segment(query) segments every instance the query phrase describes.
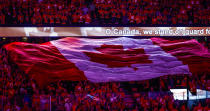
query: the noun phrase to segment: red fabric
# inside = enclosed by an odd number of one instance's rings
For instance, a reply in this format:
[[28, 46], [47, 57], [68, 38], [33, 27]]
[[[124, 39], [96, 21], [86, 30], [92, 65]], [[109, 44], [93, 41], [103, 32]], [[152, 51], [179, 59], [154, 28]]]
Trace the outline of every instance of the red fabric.
[[100, 54], [99, 54], [91, 52], [84, 52], [87, 56], [91, 58], [91, 61], [97, 62], [102, 64], [106, 64], [109, 67], [127, 67], [125, 66], [131, 67], [132, 64], [143, 63], [152, 63], [152, 61], [148, 59], [149, 57], [149, 56], [145, 54], [144, 49], [135, 49], [123, 50], [123, 46], [119, 45], [102, 45], [102, 46], [95, 49], [100, 52], [102, 53]]
[[[58, 49], [49, 42], [42, 44], [35, 44], [18, 42], [14, 42], [3, 47], [8, 52], [9, 60], [16, 64], [21, 70], [32, 77], [37, 80], [39, 86], [43, 86], [48, 83], [59, 80], [70, 80], [75, 81], [88, 80], [85, 76], [83, 71], [81, 71], [76, 67], [74, 63], [72, 63], [68, 60], [60, 53]], [[153, 43], [159, 45], [165, 52], [169, 53], [177, 58], [181, 61], [183, 61], [183, 64], [187, 64], [190, 70], [193, 74], [210, 73], [210, 55], [208, 52], [208, 50], [195, 40], [191, 40], [187, 41], [186, 40], [172, 41], [160, 38], [152, 38]], [[133, 49], [123, 50], [123, 47], [120, 45], [103, 45], [95, 49], [102, 54], [95, 54], [91, 52], [84, 52], [87, 56], [91, 58], [91, 61], [96, 61], [102, 64], [106, 64], [109, 67], [128, 67], [132, 64], [141, 63], [152, 63], [152, 61], [148, 59], [148, 55], [145, 54], [144, 49]], [[72, 43], [78, 43], [77, 40], [79, 39], [70, 39], [74, 41], [69, 42]]]
[[8, 55], [11, 61], [18, 65], [19, 68], [27, 74], [35, 79], [38, 83], [40, 87], [50, 82], [60, 80], [69, 80], [76, 81], [87, 80], [83, 72], [78, 69], [74, 64], [65, 59], [63, 55], [61, 55], [57, 48], [53, 46], [50, 42], [48, 42], [44, 44], [33, 44], [27, 43], [15, 42], [4, 46], [8, 53]]
[[177, 58], [181, 61], [183, 61], [183, 64], [187, 64], [189, 66], [190, 72], [192, 72], [194, 74], [210, 73], [210, 55], [207, 49], [195, 40], [173, 40], [173, 41], [160, 38], [152, 38], [153, 43], [160, 46], [166, 52], [171, 54]]

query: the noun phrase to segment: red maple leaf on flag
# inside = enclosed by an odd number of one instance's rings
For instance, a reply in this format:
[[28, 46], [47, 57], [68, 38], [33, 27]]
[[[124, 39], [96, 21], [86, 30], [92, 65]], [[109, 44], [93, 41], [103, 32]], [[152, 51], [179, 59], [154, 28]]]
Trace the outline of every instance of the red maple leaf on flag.
[[[90, 60], [94, 62], [104, 64], [111, 68], [124, 67], [131, 67], [132, 64], [139, 64], [152, 63], [152, 61], [148, 59], [149, 57], [149, 55], [146, 55], [144, 50], [143, 48], [127, 49], [125, 50], [122, 45], [107, 45], [105, 44], [98, 47], [94, 49], [98, 51], [101, 53], [89, 52], [84, 52], [89, 58], [90, 56]], [[134, 68], [134, 70], [137, 70], [137, 68]]]

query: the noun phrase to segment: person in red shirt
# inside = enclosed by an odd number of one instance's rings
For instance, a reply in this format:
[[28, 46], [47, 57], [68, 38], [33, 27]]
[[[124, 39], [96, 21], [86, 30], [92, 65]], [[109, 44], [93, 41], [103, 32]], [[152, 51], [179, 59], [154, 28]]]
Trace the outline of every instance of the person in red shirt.
[[116, 15], [116, 22], [114, 23], [118, 24], [121, 24], [122, 22], [122, 17], [120, 12], [117, 12]]
[[23, 15], [19, 14], [18, 17], [18, 23], [21, 24], [23, 23]]
[[79, 16], [79, 20], [78, 23], [83, 24], [84, 22], [84, 18], [82, 14], [83, 13], [79, 13], [78, 18]]
[[104, 14], [105, 18], [104, 16], [105, 20], [105, 23], [110, 23], [110, 15], [109, 17], [110, 11], [106, 10], [105, 9]]
[[199, 106], [194, 107], [193, 110], [194, 111], [203, 111], [204, 108], [202, 106], [200, 102], [198, 105]]
[[189, 110], [184, 103], [182, 106], [181, 104], [180, 110], [183, 111], [189, 111]]
[[129, 19], [128, 17], [129, 21], [130, 24], [134, 24], [135, 22], [135, 15], [134, 15], [131, 13], [129, 13]]
[[10, 111], [12, 108], [11, 103], [8, 101], [6, 105], [4, 107], [4, 111]]
[[48, 24], [49, 22], [48, 23], [49, 18], [48, 20], [48, 15], [46, 14], [43, 15], [44, 23], [44, 24]]
[[31, 18], [31, 22], [34, 26], [36, 23], [36, 17], [35, 16]]
[[61, 22], [60, 18], [62, 17], [60, 15], [56, 15], [58, 16], [55, 16], [55, 22], [56, 24], [60, 24]]
[[5, 24], [5, 15], [1, 14], [0, 15], [0, 24]]
[[89, 14], [86, 14], [85, 17], [85, 24], [90, 24], [91, 22], [91, 18]]
[[72, 24], [77, 24], [79, 20], [77, 13], [76, 13], [72, 15]]
[[50, 19], [49, 17], [50, 24], [54, 24], [54, 15], [49, 15]]
[[172, 24], [177, 24], [177, 19], [174, 15], [172, 18]]
[[42, 23], [42, 16], [39, 14], [36, 16], [37, 24], [41, 25]]
[[116, 19], [117, 13], [116, 9], [111, 9], [112, 19], [112, 23], [115, 24], [116, 23]]
[[168, 105], [168, 110], [173, 111], [178, 111], [174, 106], [173, 102], [170, 102], [169, 100]]
[[32, 99], [33, 97], [32, 104], [32, 108], [38, 110], [39, 110], [40, 101], [40, 97], [39, 92], [37, 89], [36, 92], [33, 96]]
[[152, 24], [157, 24], [157, 19], [158, 18], [154, 17], [152, 19]]
[[167, 111], [167, 108], [164, 106], [160, 106], [162, 107], [158, 110], [161, 111]]
[[28, 104], [30, 103], [26, 102], [25, 101], [23, 108], [22, 107], [21, 111], [31, 111], [31, 109]]

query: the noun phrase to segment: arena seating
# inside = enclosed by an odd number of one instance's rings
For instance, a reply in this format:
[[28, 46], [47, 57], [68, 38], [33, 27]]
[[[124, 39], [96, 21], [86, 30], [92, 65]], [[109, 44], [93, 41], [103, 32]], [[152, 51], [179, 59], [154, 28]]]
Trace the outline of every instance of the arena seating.
[[[200, 110], [209, 111], [209, 99], [197, 100], [195, 104], [189, 107], [187, 104], [187, 101], [183, 101], [175, 100], [172, 94], [168, 89], [175, 88], [187, 88], [187, 76], [180, 77], [174, 76], [164, 76], [160, 78], [142, 81], [119, 82], [105, 83], [92, 83], [88, 81], [73, 82], [71, 81], [62, 81], [54, 82], [44, 87], [44, 89], [39, 87], [36, 82], [33, 78], [29, 77], [25, 74], [13, 64], [11, 68], [8, 64], [12, 64], [9, 60], [5, 60], [2, 57], [7, 55], [5, 51], [1, 49], [0, 62], [0, 101], [0, 110], [4, 109], [5, 110], [14, 110], [18, 111], [23, 110], [36, 110], [34, 111], [47, 110], [52, 109], [52, 111], [68, 110], [70, 108], [74, 111], [80, 111], [86, 110], [91, 111], [98, 110], [96, 111], [113, 110], [130, 110], [134, 111], [145, 110], [160, 111], [171, 110], [176, 111], [180, 110], [185, 111], [195, 111]], [[189, 87], [190, 91], [193, 91], [193, 88], [197, 88], [206, 90], [210, 90], [208, 85], [210, 81], [209, 81], [206, 73], [202, 76], [195, 76], [188, 78], [189, 82]], [[3, 44], [6, 44], [15, 41], [22, 41], [36, 43], [41, 43], [45, 42], [50, 41], [50, 38], [31, 38], [27, 39], [17, 38], [2, 38]]]
[[9, 24], [17, 25], [65, 25], [85, 25], [89, 24], [94, 25], [104, 25], [108, 24], [115, 25], [113, 24], [128, 25], [208, 25], [210, 22], [210, 7], [208, 4], [209, 0], [186, 0], [182, 1], [154, 0], [151, 1], [147, 0], [78, 0], [71, 0], [69, 1], [61, 0], [14, 0], [10, 1], [2, 0], [0, 2], [0, 25], [11, 25]]

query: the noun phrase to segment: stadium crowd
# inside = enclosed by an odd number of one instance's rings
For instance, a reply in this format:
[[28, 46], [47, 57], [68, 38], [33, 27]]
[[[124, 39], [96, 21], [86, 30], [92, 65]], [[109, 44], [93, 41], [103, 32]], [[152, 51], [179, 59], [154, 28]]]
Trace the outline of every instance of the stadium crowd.
[[71, 0], [67, 1], [63, 0], [0, 0], [0, 25], [9, 24], [16, 24], [39, 25], [53, 25], [90, 24], [96, 25], [107, 24], [139, 24], [137, 25], [145, 24], [149, 25], [161, 24], [165, 25], [166, 24], [170, 25], [173, 24], [192, 25], [201, 24], [206, 25], [210, 23], [210, 8], [208, 0], [170, 0], [172, 1], [164, 0], [110, 0]]
[[[0, 96], [1, 102], [0, 109], [4, 107], [4, 111], [47, 111], [51, 109], [53, 111], [59, 111], [63, 110], [70, 111], [103, 111], [107, 110], [116, 111], [137, 111], [141, 110], [150, 111], [167, 111], [165, 110], [176, 111], [180, 110], [183, 111], [199, 111], [197, 110], [208, 111], [209, 109], [209, 99], [205, 99], [205, 101], [197, 101], [192, 107], [188, 107], [186, 101], [182, 101], [174, 100], [173, 96], [169, 90], [171, 88], [175, 88], [179, 87], [186, 88], [187, 86], [187, 76], [184, 76], [184, 78], [180, 79], [176, 77], [169, 77], [167, 76], [155, 79], [143, 81], [138, 81], [105, 83], [91, 83], [87, 81], [74, 82], [70, 81], [62, 81], [54, 82], [48, 85], [43, 88], [36, 84], [36, 82], [33, 78], [29, 77], [25, 74], [20, 69], [16, 68], [15, 64], [10, 63], [9, 59], [5, 61], [4, 57], [6, 52], [2, 51], [1, 63], [5, 62], [1, 66], [1, 77], [0, 75], [1, 83]], [[196, 88], [200, 88], [200, 81], [205, 81], [202, 85], [208, 84], [205, 77], [201, 77], [197, 81], [196, 78], [191, 79], [189, 83], [196, 85]], [[195, 79], [197, 83], [194, 84]]]
[[[87, 81], [79, 82], [63, 82], [61, 81], [53, 83], [49, 85], [44, 89], [40, 89], [36, 84], [36, 82], [32, 79], [27, 78], [27, 79], [23, 77], [21, 73], [16, 73], [15, 77], [7, 77], [4, 89], [4, 97], [1, 93], [1, 99], [3, 100], [4, 110], [7, 111], [32, 111], [30, 110], [37, 111], [47, 111], [50, 109], [53, 111], [59, 111], [63, 110], [68, 111], [103, 111], [107, 110], [118, 111], [130, 111], [128, 110], [137, 111], [143, 110], [156, 111], [160, 111], [158, 110], [164, 111], [168, 110], [175, 111], [181, 110], [184, 111], [188, 111], [191, 109], [187, 106], [186, 101], [182, 101], [174, 100], [173, 96], [169, 93], [158, 93], [154, 96], [151, 96], [153, 91], [153, 87], [151, 87], [151, 90], [146, 93], [145, 92], [141, 93], [137, 90], [135, 88], [128, 92], [122, 87], [123, 83], [114, 83], [94, 84]], [[209, 99], [206, 99], [206, 101], [200, 101], [191, 108], [192, 111], [196, 111], [200, 110], [207, 111], [209, 110]]]
[[[109, 110], [112, 111], [143, 111], [141, 110], [150, 111], [179, 111], [177, 110], [186, 111], [200, 111], [198, 110], [206, 111], [210, 110], [209, 106], [210, 102], [209, 99], [199, 100], [195, 100], [196, 102], [191, 106], [187, 106], [187, 101], [175, 100], [172, 94], [169, 89], [178, 88], [187, 88], [188, 85], [190, 90], [191, 94], [196, 94], [196, 89], [210, 90], [208, 74], [196, 75], [189, 77], [185, 75], [177, 76], [166, 76], [149, 80], [141, 81], [120, 82], [106, 83], [102, 83], [98, 84], [87, 81], [80, 81], [75, 82], [71, 81], [61, 81], [53, 82], [43, 87], [37, 84], [36, 80], [29, 76], [23, 72], [11, 61], [10, 62], [9, 56], [5, 50], [1, 48], [0, 57], [0, 110], [9, 111], [47, 111], [51, 109], [53, 111], [105, 111]], [[7, 38], [1, 39], [1, 45], [16, 41], [22, 41], [36, 43], [41, 43], [46, 42], [52, 40], [52, 39], [45, 37], [41, 38], [28, 38], [30, 39], [22, 38]]]

